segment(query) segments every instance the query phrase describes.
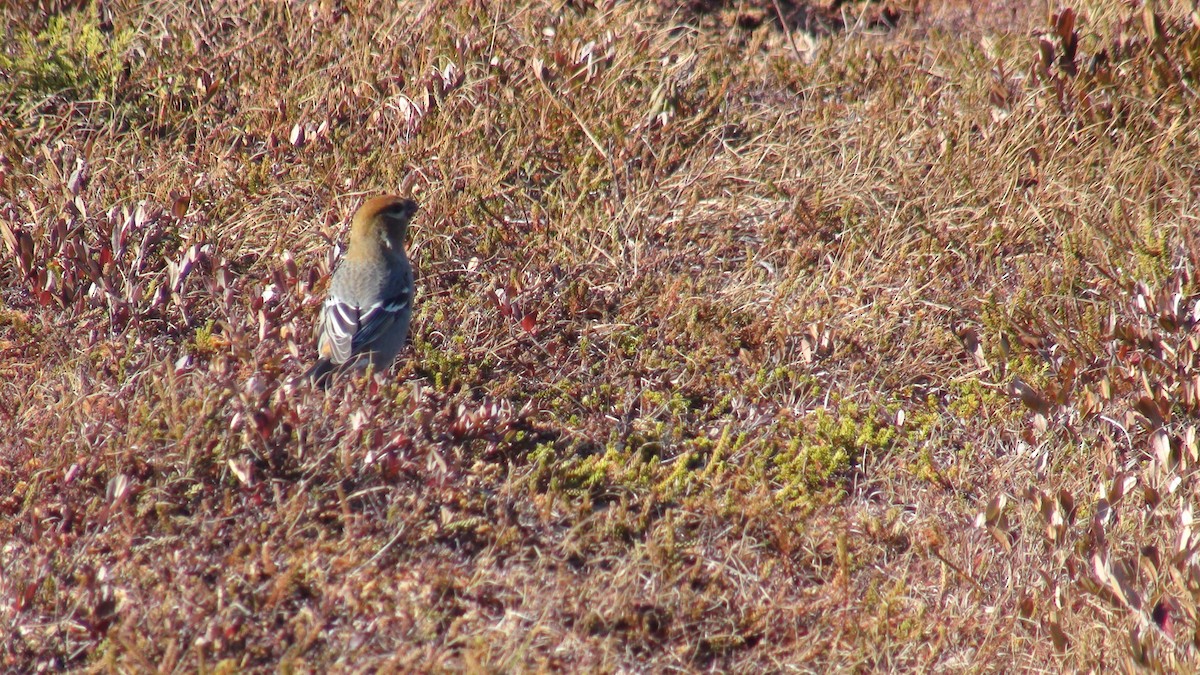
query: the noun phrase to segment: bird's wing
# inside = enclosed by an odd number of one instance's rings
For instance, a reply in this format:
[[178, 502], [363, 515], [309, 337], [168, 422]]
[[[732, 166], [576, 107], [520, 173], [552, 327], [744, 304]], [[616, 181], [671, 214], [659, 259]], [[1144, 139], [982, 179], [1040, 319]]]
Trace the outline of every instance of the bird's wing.
[[354, 345], [362, 318], [359, 308], [332, 295], [325, 301], [321, 317], [321, 328], [320, 355], [336, 364], [345, 363], [355, 351]]
[[379, 337], [387, 334], [398, 320], [410, 311], [412, 292], [412, 286], [406, 283], [389, 297], [366, 308], [359, 317], [358, 329], [351, 340], [351, 352], [355, 354], [372, 351], [372, 345]]

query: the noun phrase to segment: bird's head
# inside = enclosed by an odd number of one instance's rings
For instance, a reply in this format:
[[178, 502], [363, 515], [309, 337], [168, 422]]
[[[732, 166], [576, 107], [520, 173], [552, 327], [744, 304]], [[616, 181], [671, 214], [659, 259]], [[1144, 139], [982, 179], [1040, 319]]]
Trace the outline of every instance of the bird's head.
[[395, 252], [403, 247], [408, 224], [418, 208], [414, 200], [388, 195], [373, 198], [364, 203], [356, 212], [352, 224], [350, 238], [350, 248], [368, 251], [377, 247], [384, 252]]

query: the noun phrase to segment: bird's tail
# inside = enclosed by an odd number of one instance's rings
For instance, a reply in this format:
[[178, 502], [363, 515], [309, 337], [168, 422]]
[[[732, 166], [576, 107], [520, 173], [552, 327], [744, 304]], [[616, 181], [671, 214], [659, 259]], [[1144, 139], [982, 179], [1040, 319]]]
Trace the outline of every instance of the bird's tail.
[[328, 358], [320, 358], [302, 377], [311, 381], [322, 389], [328, 389], [334, 367], [333, 363]]

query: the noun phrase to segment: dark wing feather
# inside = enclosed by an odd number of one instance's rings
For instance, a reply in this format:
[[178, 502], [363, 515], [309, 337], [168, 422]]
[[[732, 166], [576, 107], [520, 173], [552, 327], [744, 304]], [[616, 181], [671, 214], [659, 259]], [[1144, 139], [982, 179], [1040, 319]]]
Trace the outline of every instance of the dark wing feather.
[[410, 310], [411, 298], [411, 286], [406, 286], [397, 293], [366, 308], [359, 317], [358, 329], [351, 341], [351, 352], [357, 354], [372, 350], [372, 345], [381, 335], [385, 335], [390, 331], [397, 320]]

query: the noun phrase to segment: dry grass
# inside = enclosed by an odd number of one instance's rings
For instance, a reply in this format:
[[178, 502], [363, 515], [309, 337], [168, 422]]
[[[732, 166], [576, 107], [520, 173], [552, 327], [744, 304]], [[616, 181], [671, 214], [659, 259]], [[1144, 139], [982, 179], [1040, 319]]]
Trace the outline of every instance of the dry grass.
[[[1189, 7], [1089, 1], [1060, 14], [1024, 3], [571, 2], [222, 3], [159, 2], [4, 4], [0, 78], [0, 420], [0, 662], [4, 670], [599, 670], [1084, 670], [1197, 668], [1200, 543], [1192, 518], [1200, 463], [1200, 288], [1197, 283], [1200, 132], [1200, 35]], [[420, 276], [412, 343], [387, 383], [346, 382], [327, 394], [286, 384], [312, 357], [311, 328], [346, 217], [366, 194], [410, 192], [422, 205], [409, 246]]]

